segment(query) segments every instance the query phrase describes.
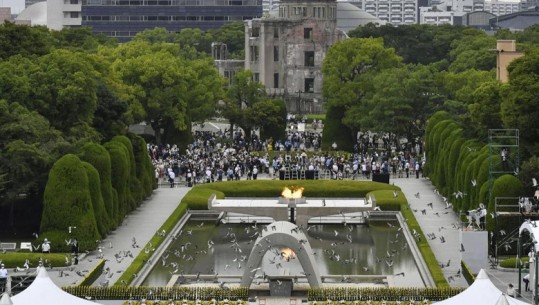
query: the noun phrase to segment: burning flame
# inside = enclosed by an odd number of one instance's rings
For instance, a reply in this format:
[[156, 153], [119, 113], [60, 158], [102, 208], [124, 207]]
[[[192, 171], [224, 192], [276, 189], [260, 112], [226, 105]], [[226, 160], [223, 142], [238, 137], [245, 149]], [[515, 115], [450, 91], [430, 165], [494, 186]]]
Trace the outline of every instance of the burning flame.
[[287, 187], [285, 187], [281, 194], [282, 197], [289, 199], [298, 199], [303, 197], [303, 192], [304, 188], [302, 187], [297, 188], [292, 190]]
[[281, 258], [286, 261], [290, 261], [291, 259], [295, 259], [296, 255], [292, 249], [288, 248], [283, 248], [285, 249], [281, 249]]

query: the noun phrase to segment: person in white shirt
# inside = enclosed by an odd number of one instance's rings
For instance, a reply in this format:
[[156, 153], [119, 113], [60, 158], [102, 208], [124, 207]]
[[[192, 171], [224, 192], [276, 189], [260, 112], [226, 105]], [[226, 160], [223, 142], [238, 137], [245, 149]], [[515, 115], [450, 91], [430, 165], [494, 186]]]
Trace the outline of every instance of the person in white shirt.
[[5, 270], [5, 266], [6, 265], [2, 264], [0, 266], [0, 280], [5, 279], [7, 279], [8, 275], [8, 272], [6, 268]]
[[42, 252], [45, 253], [50, 253], [50, 248], [51, 250], [50, 243], [47, 238], [45, 238], [43, 243], [42, 244], [41, 249], [42, 247]]
[[257, 166], [254, 166], [252, 172], [253, 180], [257, 180], [258, 169]]

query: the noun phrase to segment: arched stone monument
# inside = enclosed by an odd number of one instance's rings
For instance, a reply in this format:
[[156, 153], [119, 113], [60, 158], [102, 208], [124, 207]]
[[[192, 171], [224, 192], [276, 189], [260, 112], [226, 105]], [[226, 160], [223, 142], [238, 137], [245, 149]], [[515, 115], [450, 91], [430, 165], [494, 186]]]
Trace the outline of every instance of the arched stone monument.
[[253, 247], [247, 263], [247, 267], [244, 271], [241, 283], [241, 287], [250, 287], [253, 279], [254, 272], [252, 271], [259, 267], [266, 252], [273, 247], [285, 247], [289, 248], [294, 252], [304, 271], [311, 287], [321, 287], [322, 283], [313, 253], [312, 249], [305, 234], [295, 224], [285, 221], [279, 221], [267, 225], [257, 239]]

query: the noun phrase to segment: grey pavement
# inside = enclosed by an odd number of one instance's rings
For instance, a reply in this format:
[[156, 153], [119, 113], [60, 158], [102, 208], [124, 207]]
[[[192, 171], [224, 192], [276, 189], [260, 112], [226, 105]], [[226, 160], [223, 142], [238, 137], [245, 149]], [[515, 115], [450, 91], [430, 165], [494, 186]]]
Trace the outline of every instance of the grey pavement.
[[[73, 272], [64, 271], [62, 277], [60, 271], [49, 271], [49, 275], [54, 282], [59, 286], [66, 286], [73, 285], [83, 279], [74, 272], [93, 269], [99, 261], [98, 256], [101, 254], [106, 261], [105, 268], [110, 268], [110, 272], [99, 279], [94, 284], [99, 284], [107, 280], [110, 285], [114, 284], [119, 278], [124, 270], [132, 263], [134, 259], [157, 232], [157, 231], [178, 205], [182, 198], [191, 189], [184, 187], [177, 188], [159, 188], [155, 190], [152, 196], [145, 201], [135, 210], [128, 215], [120, 226], [97, 245], [96, 248], [101, 246], [102, 254], [97, 250], [91, 252], [81, 257], [78, 265], [74, 266]], [[133, 238], [135, 238], [139, 248], [133, 247]], [[132, 256], [126, 255], [127, 251], [131, 252]], [[117, 259], [115, 255], [119, 255], [120, 259]]]
[[[103, 258], [107, 260], [105, 268], [110, 268], [110, 272], [99, 279], [94, 285], [98, 285], [102, 282], [108, 280], [111, 285], [115, 283], [125, 269], [134, 261], [130, 256], [123, 257], [124, 251], [130, 251], [135, 258], [157, 231], [162, 224], [190, 189], [182, 186], [173, 188], [165, 187], [156, 189], [153, 195], [136, 210], [126, 217], [122, 225], [100, 243], [102, 250]], [[460, 240], [458, 226], [459, 221], [457, 214], [450, 209], [446, 209], [446, 205], [441, 196], [434, 192], [434, 187], [427, 178], [416, 179], [414, 175], [409, 178], [392, 178], [391, 183], [400, 187], [408, 200], [416, 218], [425, 235], [431, 233], [436, 235], [435, 239], [429, 240], [429, 244], [439, 263], [446, 265], [450, 259], [452, 264], [442, 269], [446, 277], [452, 276], [455, 280], [450, 283], [451, 286], [460, 287], [468, 287], [463, 277], [455, 277], [460, 267]], [[484, 267], [494, 284], [504, 292], [510, 282], [518, 288], [518, 273], [503, 271], [499, 269], [490, 269], [488, 265]], [[68, 276], [60, 276], [60, 272], [56, 270], [48, 272], [52, 280], [59, 286], [68, 286], [80, 281], [81, 277], [72, 272], [67, 271]], [[93, 251], [81, 259], [75, 270], [91, 270], [97, 263], [98, 251]], [[530, 301], [531, 293], [523, 292], [523, 301]], [[140, 248], [132, 248], [132, 242], [134, 236]], [[267, 174], [259, 175], [259, 179], [270, 179]], [[119, 263], [115, 258], [119, 254], [123, 258]], [[442, 235], [445, 240], [442, 244], [440, 239]], [[420, 211], [426, 209], [426, 216]], [[432, 208], [426, 204], [432, 202]], [[415, 196], [419, 192], [419, 196]]]

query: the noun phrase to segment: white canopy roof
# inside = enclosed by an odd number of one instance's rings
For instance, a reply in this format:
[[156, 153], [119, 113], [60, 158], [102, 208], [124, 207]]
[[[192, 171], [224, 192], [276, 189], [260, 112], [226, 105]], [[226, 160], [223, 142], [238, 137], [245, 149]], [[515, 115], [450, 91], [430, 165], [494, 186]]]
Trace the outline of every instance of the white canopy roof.
[[81, 305], [94, 305], [99, 304], [72, 295], [64, 291], [55, 285], [53, 281], [49, 277], [44, 267], [39, 267], [37, 276], [30, 286], [23, 291], [11, 298], [14, 305], [45, 305], [58, 304]]
[[[437, 305], [460, 305], [464, 304], [483, 305], [495, 305], [499, 304], [516, 305], [530, 305], [529, 303], [523, 302], [511, 297], [509, 297], [500, 291], [490, 280], [485, 271], [481, 269], [473, 284], [461, 293], [453, 297], [443, 301], [435, 303]], [[506, 301], [508, 303], [502, 303]]]
[[525, 221], [520, 227], [519, 231], [519, 235], [523, 234], [522, 233], [522, 232], [527, 231], [530, 233], [530, 237], [535, 241], [537, 241], [537, 239], [539, 236], [539, 229], [538, 224], [539, 226], [539, 221]]

